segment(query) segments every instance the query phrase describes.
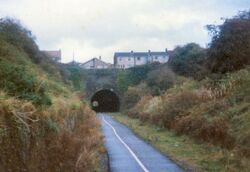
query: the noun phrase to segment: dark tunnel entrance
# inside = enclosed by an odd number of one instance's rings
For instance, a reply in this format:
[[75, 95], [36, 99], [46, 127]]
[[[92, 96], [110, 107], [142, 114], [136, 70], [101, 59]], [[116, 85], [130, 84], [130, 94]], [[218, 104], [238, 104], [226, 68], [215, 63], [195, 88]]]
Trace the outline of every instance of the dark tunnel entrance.
[[91, 103], [92, 109], [96, 111], [97, 112], [118, 112], [120, 107], [120, 103], [118, 95], [112, 91], [107, 89], [103, 90], [101, 90], [95, 93], [91, 99]]

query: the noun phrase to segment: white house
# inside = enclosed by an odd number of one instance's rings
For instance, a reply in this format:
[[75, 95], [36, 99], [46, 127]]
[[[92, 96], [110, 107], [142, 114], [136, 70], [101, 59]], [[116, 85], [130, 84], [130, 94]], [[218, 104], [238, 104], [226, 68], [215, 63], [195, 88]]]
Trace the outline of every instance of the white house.
[[169, 54], [167, 50], [167, 48], [165, 51], [161, 52], [151, 52], [150, 50], [147, 52], [132, 52], [134, 51], [128, 52], [116, 52], [114, 55], [114, 64], [116, 68], [128, 68], [133, 67], [138, 65], [142, 65], [155, 62], [164, 63], [168, 62], [169, 58]]
[[104, 60], [103, 62], [99, 56], [99, 60], [98, 58], [93, 58], [90, 60], [82, 64], [80, 64], [80, 68], [81, 67], [85, 69], [104, 69], [111, 68], [112, 66], [112, 64], [104, 62]]

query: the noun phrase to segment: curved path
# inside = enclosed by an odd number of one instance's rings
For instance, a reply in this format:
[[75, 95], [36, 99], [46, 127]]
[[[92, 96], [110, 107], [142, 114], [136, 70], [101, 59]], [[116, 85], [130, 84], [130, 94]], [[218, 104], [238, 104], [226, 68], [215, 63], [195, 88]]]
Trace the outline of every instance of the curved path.
[[105, 145], [109, 155], [110, 167], [111, 172], [183, 172], [183, 169], [181, 168], [172, 161], [163, 155], [158, 151], [138, 137], [128, 128], [124, 125], [118, 122], [108, 115], [103, 113], [99, 113], [98, 115], [100, 119], [102, 124], [102, 128], [105, 139]]

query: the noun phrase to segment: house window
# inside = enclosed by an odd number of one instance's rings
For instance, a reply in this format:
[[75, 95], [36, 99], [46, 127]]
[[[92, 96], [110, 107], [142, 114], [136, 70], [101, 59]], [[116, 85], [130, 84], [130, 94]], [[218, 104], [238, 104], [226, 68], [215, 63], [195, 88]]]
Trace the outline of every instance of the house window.
[[129, 57], [128, 60], [129, 61], [132, 59]]
[[155, 60], [159, 59], [158, 58], [158, 56], [155, 56]]
[[141, 58], [139, 57], [137, 57], [137, 60], [141, 60]]

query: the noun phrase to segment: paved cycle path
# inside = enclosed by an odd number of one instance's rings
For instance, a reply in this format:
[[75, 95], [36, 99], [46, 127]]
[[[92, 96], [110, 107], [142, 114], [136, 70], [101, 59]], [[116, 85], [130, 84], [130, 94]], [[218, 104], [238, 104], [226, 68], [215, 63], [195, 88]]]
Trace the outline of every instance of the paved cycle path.
[[107, 114], [103, 113], [99, 113], [98, 116], [101, 120], [102, 128], [105, 139], [105, 146], [108, 152], [110, 168], [111, 172], [183, 172], [184, 170], [168, 158], [160, 153], [160, 152], [144, 141], [136, 136], [129, 128], [122, 124], [117, 121]]

